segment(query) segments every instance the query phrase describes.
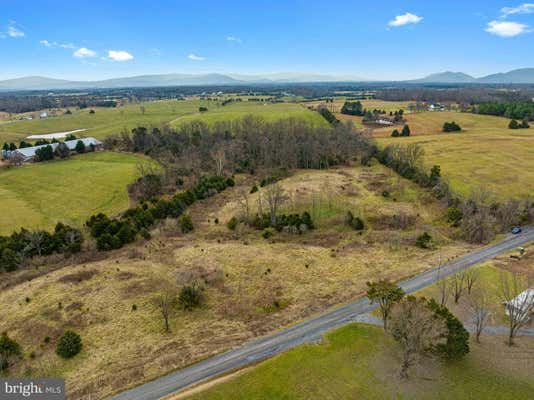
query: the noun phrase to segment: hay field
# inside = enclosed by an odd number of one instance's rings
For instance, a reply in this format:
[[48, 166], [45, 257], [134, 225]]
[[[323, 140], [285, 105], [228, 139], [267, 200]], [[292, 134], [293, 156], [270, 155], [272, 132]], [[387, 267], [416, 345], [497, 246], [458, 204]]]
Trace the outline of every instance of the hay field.
[[[506, 118], [451, 112], [425, 112], [407, 115], [409, 127], [417, 133], [413, 137], [404, 138], [378, 137], [377, 142], [381, 146], [393, 143], [406, 144], [419, 143], [425, 150], [425, 163], [429, 168], [436, 164], [441, 166], [442, 174], [449, 180], [453, 190], [462, 195], [467, 196], [474, 190], [484, 189], [490, 192], [498, 200], [525, 197], [534, 195], [534, 128], [517, 130], [507, 129], [508, 122]], [[443, 122], [455, 120], [464, 130], [459, 133], [440, 133]], [[427, 134], [418, 136], [417, 132]], [[378, 136], [384, 133], [378, 130]]]

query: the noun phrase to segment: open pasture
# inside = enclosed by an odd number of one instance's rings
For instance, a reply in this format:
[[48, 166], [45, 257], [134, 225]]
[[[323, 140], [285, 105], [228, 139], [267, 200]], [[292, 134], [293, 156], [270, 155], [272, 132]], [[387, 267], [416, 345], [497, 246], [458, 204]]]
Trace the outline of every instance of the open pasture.
[[75, 156], [66, 160], [58, 160], [26, 165], [9, 169], [0, 169], [0, 207], [3, 211], [0, 215], [0, 234], [8, 234], [23, 227], [28, 228], [42, 228], [51, 229], [59, 221], [79, 226], [83, 224], [87, 217], [99, 212], [113, 214], [128, 208], [129, 202], [126, 186], [136, 178], [136, 164], [147, 161], [144, 157], [108, 152], [98, 152]]
[[[425, 151], [424, 162], [429, 168], [433, 165], [440, 165], [443, 174], [449, 181], [454, 191], [462, 195], [468, 195], [474, 190], [483, 189], [490, 192], [497, 199], [506, 199], [512, 197], [524, 197], [534, 195], [534, 128], [515, 130], [507, 129], [508, 119], [498, 117], [450, 112], [425, 112], [406, 116], [411, 129], [416, 135], [406, 138], [377, 137], [377, 142], [381, 147], [394, 143], [402, 144], [419, 143]], [[455, 120], [464, 130], [458, 133], [440, 133], [443, 122]], [[429, 133], [424, 135], [418, 133]]]
[[179, 117], [171, 122], [171, 126], [177, 126], [185, 122], [189, 122], [193, 120], [200, 120], [208, 124], [212, 124], [219, 121], [229, 121], [238, 119], [248, 115], [253, 115], [264, 119], [271, 122], [281, 119], [294, 118], [306, 120], [313, 124], [326, 124], [326, 121], [319, 114], [309, 110], [301, 104], [291, 103], [270, 103], [241, 101], [242, 102], [234, 102], [223, 106], [215, 102], [205, 102], [204, 106], [208, 108], [208, 112], [196, 113]]

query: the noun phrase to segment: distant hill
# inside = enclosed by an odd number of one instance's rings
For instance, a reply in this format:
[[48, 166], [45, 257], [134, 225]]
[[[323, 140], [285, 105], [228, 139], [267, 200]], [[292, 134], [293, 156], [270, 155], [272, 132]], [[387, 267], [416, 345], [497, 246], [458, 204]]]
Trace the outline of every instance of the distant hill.
[[504, 73], [499, 73], [488, 75], [484, 77], [477, 79], [477, 82], [484, 83], [530, 83], [530, 84], [534, 83], [534, 68], [523, 68], [514, 70]]
[[219, 74], [215, 73], [205, 74], [186, 74], [174, 73], [172, 74], [163, 74], [145, 75], [94, 81], [70, 81], [37, 76], [25, 77], [0, 81], [0, 90], [38, 90], [71, 89], [109, 88], [130, 87], [182, 86], [207, 85], [233, 85], [257, 83], [276, 83], [354, 81], [363, 81], [363, 78], [349, 77], [339, 77], [327, 75], [290, 73], [284, 73], [260, 75]]
[[432, 74], [422, 78], [410, 81], [410, 82], [415, 83], [472, 83], [477, 81], [476, 78], [464, 73], [460, 72], [455, 72], [447, 71], [445, 72]]
[[[170, 74], [157, 74], [118, 78], [96, 81], [73, 81], [37, 76], [30, 76], [0, 81], [0, 91], [82, 89], [133, 87], [220, 85], [263, 84], [317, 82], [365, 82], [370, 80], [355, 76], [340, 76], [304, 73], [277, 73], [257, 75], [207, 73], [209, 74], [189, 74], [174, 73]], [[462, 72], [453, 72], [449, 71], [432, 74], [422, 78], [403, 82], [413, 84], [440, 83], [452, 84], [456, 83], [461, 84], [473, 83], [488, 84], [534, 84], [534, 68], [522, 68], [503, 73], [498, 73], [476, 78]]]
[[467, 74], [460, 72], [451, 72], [449, 71], [440, 73], [432, 74], [423, 78], [409, 81], [409, 83], [470, 83], [493, 84], [534, 84], [534, 68], [522, 68], [503, 73], [498, 73], [485, 76], [479, 78], [475, 78]]

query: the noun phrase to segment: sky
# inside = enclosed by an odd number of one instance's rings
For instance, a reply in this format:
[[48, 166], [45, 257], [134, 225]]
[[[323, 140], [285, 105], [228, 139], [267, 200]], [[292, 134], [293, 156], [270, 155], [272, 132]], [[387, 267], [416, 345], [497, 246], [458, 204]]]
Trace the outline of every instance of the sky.
[[212, 73], [260, 74], [280, 72], [314, 73], [380, 80], [394, 80], [418, 78], [428, 74], [447, 70], [460, 71], [476, 76], [534, 66], [534, 3], [485, 0], [408, 1], [230, 0], [221, 1], [121, 0], [64, 1], [40, 0], [0, 0], [0, 79], [35, 75], [74, 80], [94, 80], [145, 74], [174, 73]]

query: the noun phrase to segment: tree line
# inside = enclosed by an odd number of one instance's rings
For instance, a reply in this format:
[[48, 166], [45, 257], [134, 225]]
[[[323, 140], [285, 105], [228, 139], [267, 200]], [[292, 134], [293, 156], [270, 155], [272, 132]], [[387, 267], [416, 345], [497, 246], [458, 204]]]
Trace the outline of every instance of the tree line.
[[50, 255], [54, 253], [61, 253], [72, 254], [81, 251], [81, 246], [83, 242], [83, 236], [80, 230], [58, 222], [52, 233], [42, 230], [35, 230], [33, 231], [22, 228], [19, 232], [14, 232], [9, 236], [0, 236], [0, 269], [9, 272], [16, 270], [25, 260], [33, 257]]
[[282, 169], [290, 170], [298, 168], [309, 169], [321, 169], [351, 161], [358, 155], [364, 162], [374, 150], [372, 143], [363, 133], [357, 132], [349, 122], [328, 126], [317, 126], [300, 119], [285, 119], [274, 122], [268, 122], [261, 118], [252, 115], [233, 121], [222, 121], [209, 125], [201, 121], [192, 121], [173, 128], [166, 126], [153, 128], [150, 132], [145, 126], [132, 129], [131, 135], [127, 132], [108, 138], [105, 143], [108, 148], [114, 148], [143, 153], [161, 161], [166, 165], [180, 166], [181, 173], [194, 173], [194, 171], [212, 171], [219, 174], [223, 171], [230, 173], [238, 173], [245, 172], [253, 174], [260, 171]]

